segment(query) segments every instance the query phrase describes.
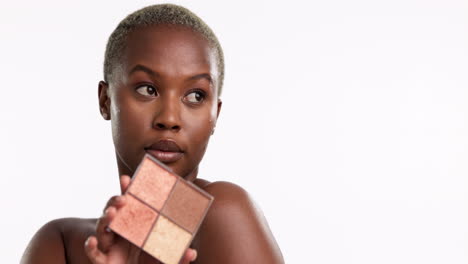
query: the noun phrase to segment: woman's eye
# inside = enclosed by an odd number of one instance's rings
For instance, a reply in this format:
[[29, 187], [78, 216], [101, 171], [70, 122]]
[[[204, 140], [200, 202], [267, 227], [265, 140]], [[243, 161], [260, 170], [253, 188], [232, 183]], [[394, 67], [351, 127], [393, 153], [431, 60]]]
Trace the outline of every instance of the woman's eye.
[[152, 87], [154, 86], [146, 85], [142, 85], [137, 88], [136, 91], [142, 95], [147, 96], [158, 96], [156, 88]]
[[205, 98], [205, 94], [203, 92], [199, 91], [194, 91], [186, 95], [185, 100], [191, 103], [198, 103], [202, 102]]

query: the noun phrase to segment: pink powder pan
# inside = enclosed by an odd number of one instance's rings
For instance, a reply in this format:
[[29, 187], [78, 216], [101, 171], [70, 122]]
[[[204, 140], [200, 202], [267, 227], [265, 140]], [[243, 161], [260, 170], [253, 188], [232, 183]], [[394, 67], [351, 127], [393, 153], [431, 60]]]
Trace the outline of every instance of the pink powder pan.
[[127, 202], [125, 206], [119, 209], [116, 216], [109, 226], [111, 230], [123, 237], [160, 261], [167, 264], [174, 264], [179, 263], [194, 237], [208, 210], [214, 198], [209, 194], [190, 182], [186, 181], [172, 172], [164, 165], [150, 155], [145, 155], [133, 176], [132, 181], [125, 194]]

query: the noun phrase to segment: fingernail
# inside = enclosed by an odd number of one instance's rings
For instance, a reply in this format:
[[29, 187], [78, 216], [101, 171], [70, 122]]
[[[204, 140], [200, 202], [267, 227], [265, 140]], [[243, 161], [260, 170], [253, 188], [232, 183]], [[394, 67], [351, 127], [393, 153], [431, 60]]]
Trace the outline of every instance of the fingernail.
[[85, 246], [87, 247], [90, 239], [90, 237], [88, 237], [85, 242]]
[[107, 208], [104, 212], [105, 215], [107, 215], [109, 211], [109, 208]]
[[192, 250], [192, 261], [196, 260], [197, 256], [197, 251], [196, 250]]

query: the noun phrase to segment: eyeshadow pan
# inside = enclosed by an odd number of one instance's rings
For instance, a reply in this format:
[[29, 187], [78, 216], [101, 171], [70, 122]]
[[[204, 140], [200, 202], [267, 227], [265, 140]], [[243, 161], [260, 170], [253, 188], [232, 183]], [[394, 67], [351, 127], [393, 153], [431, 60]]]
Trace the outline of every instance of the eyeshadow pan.
[[179, 262], [192, 238], [191, 234], [187, 232], [172, 222], [164, 216], [160, 216], [157, 221], [143, 248], [146, 251], [161, 261], [167, 264], [175, 263], [174, 264]]
[[153, 225], [158, 213], [135, 198], [131, 195], [125, 195], [127, 203], [123, 208], [119, 209], [118, 213], [114, 219], [109, 226], [112, 230], [125, 238], [137, 246], [141, 247]]
[[144, 158], [136, 172], [133, 180], [128, 190], [131, 193], [139, 197], [151, 206], [158, 210], [162, 208], [177, 179], [177, 178], [166, 170], [157, 165], [155, 162], [148, 158]]
[[212, 196], [193, 184], [176, 175], [168, 168], [150, 155], [145, 155], [133, 176], [129, 187], [124, 195], [128, 198], [126, 205], [119, 209], [116, 216], [109, 226], [113, 231], [164, 263], [169, 264], [177, 264], [182, 258], [194, 237], [213, 200]]
[[210, 203], [210, 199], [184, 181], [178, 181], [174, 188], [174, 189], [162, 212], [163, 214], [167, 216], [190, 232], [193, 233], [196, 229], [200, 220], [204, 215], [205, 211]]

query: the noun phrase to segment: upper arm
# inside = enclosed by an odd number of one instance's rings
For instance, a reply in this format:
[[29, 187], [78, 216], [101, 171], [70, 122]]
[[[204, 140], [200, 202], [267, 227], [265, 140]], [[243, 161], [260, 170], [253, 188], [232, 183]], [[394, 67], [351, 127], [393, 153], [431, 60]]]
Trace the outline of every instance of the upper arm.
[[263, 215], [245, 191], [236, 185], [224, 182], [218, 182], [209, 185], [204, 189], [215, 197], [214, 201], [199, 231], [197, 239], [194, 244], [198, 251], [197, 263], [201, 263], [205, 264], [212, 263], [284, 263], [280, 250], [273, 236]]
[[59, 220], [55, 220], [46, 224], [38, 230], [30, 242], [25, 251], [21, 260], [21, 264], [43, 264], [41, 263], [61, 264], [66, 263], [66, 261], [64, 249], [64, 245], [60, 228], [60, 224]]

